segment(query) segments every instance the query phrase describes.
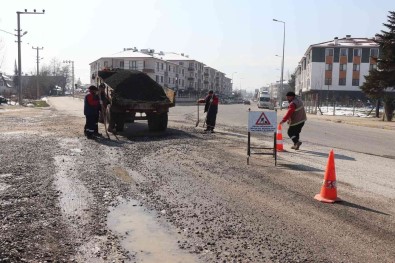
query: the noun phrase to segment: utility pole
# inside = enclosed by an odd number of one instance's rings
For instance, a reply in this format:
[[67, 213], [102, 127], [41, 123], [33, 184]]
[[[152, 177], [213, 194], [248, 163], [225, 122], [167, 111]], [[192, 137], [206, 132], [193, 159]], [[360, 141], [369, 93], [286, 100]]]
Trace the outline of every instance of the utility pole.
[[72, 95], [74, 99], [74, 88], [75, 90], [74, 84], [75, 86], [74, 81], [74, 61], [69, 60], [65, 60], [65, 61], [62, 62], [65, 63], [71, 63], [72, 67]]
[[25, 9], [24, 12], [19, 11], [15, 12], [17, 13], [17, 33], [18, 53], [18, 88], [19, 94], [18, 99], [20, 106], [22, 102], [22, 84], [21, 77], [22, 73], [21, 54], [21, 37], [25, 34], [21, 35], [20, 22], [20, 15], [23, 14], [44, 14], [45, 12], [44, 8], [42, 11], [43, 12], [36, 12], [36, 9], [34, 9], [34, 12], [27, 12], [27, 9]]
[[36, 49], [37, 53], [37, 70], [36, 79], [37, 95], [37, 99], [41, 98], [40, 97], [39, 84], [39, 61], [40, 59], [39, 54], [39, 50], [43, 50], [43, 47], [39, 48], [41, 47], [32, 47], [32, 49]]

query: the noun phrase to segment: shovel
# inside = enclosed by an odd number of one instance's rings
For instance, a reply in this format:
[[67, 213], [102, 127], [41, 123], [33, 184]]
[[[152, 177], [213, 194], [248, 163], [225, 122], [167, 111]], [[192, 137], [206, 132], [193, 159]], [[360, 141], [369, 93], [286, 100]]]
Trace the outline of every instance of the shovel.
[[200, 121], [199, 112], [199, 102], [197, 102], [197, 119], [195, 127], [198, 127]]

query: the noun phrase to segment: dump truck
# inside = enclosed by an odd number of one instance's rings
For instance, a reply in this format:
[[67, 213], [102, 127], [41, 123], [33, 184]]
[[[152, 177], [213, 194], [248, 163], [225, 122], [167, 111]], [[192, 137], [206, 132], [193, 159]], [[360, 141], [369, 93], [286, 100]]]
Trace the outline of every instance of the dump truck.
[[164, 131], [167, 129], [169, 108], [175, 106], [175, 93], [172, 89], [164, 88], [145, 73], [134, 70], [125, 70], [118, 69], [114, 70], [103, 70], [98, 72], [98, 84], [105, 83], [105, 93], [110, 101], [105, 110], [105, 115], [109, 131], [123, 131], [125, 123], [131, 123], [137, 120], [148, 120], [148, 127], [150, 131]]

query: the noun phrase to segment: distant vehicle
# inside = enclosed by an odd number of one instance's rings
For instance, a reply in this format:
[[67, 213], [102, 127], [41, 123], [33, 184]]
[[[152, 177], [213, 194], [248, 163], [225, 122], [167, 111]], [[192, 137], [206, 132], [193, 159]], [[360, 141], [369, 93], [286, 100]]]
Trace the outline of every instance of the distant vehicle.
[[271, 100], [270, 95], [268, 92], [260, 92], [259, 95], [257, 104], [258, 108], [261, 108], [274, 109], [274, 106]]
[[243, 103], [245, 105], [250, 105], [251, 103], [251, 101], [249, 100], [244, 100]]
[[0, 97], [0, 104], [5, 103], [9, 102], [8, 101], [8, 100], [1, 96]]
[[282, 104], [282, 108], [288, 108], [289, 106], [289, 102], [287, 101], [283, 101]]

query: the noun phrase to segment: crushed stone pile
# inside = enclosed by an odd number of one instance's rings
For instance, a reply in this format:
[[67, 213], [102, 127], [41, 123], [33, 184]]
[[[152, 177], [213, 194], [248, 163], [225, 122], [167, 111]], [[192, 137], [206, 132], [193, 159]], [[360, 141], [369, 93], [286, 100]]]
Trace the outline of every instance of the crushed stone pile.
[[126, 70], [116, 69], [118, 70], [106, 71], [99, 71], [99, 77], [101, 77], [105, 83], [113, 89], [112, 94], [111, 94], [113, 102], [121, 105], [125, 105], [130, 103], [141, 102], [157, 102], [170, 103], [170, 102], [163, 89], [162, 86], [152, 79], [146, 74], [142, 72], [134, 70]]

